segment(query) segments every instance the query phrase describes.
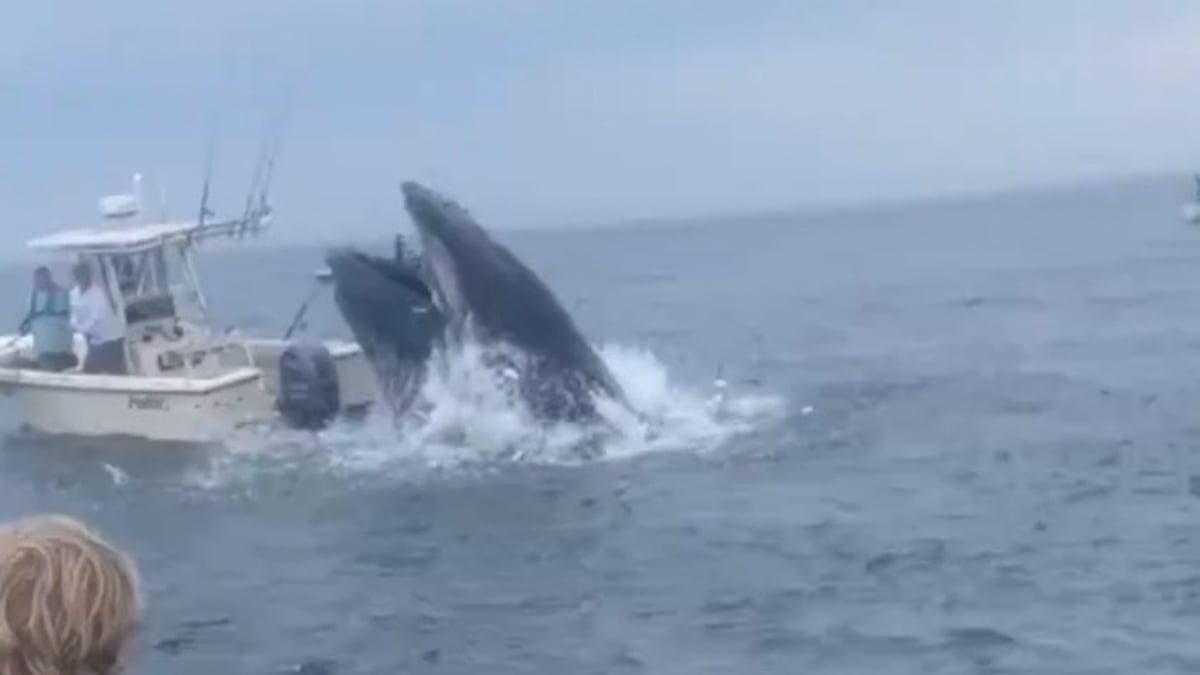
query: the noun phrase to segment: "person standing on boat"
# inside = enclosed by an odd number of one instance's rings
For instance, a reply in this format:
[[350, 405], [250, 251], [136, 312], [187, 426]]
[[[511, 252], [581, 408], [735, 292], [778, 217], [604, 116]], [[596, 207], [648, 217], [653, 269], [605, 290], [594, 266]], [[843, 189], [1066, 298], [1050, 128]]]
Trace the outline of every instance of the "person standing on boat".
[[78, 360], [73, 351], [73, 338], [70, 300], [68, 292], [56, 284], [48, 267], [40, 266], [35, 271], [29, 311], [20, 326], [19, 332], [23, 335], [32, 333], [36, 367], [42, 370], [57, 372], [76, 366]]
[[73, 272], [76, 285], [71, 291], [71, 320], [74, 330], [84, 335], [88, 346], [83, 368], [84, 373], [126, 374], [127, 370], [124, 348], [125, 341], [122, 328], [111, 308], [107, 298], [101, 288], [93, 283], [91, 267], [82, 261], [75, 265]]

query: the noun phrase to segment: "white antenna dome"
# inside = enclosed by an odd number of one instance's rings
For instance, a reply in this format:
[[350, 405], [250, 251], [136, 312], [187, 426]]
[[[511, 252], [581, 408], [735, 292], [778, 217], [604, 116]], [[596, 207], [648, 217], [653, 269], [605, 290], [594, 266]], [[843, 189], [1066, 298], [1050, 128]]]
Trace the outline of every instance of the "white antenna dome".
[[133, 194], [125, 194], [109, 195], [100, 199], [99, 206], [102, 215], [105, 219], [114, 220], [131, 218], [141, 213], [142, 175], [139, 173], [135, 173], [132, 182]]
[[137, 215], [140, 211], [140, 205], [138, 199], [132, 195], [109, 195], [100, 199], [99, 206], [102, 216], [107, 219], [126, 219]]

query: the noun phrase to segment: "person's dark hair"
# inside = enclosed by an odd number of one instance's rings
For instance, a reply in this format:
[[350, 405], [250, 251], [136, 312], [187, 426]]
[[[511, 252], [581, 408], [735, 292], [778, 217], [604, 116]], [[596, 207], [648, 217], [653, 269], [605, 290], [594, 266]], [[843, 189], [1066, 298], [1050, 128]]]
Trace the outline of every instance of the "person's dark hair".
[[34, 288], [45, 290], [53, 288], [55, 284], [52, 274], [48, 267], [44, 266], [40, 266], [35, 269], [33, 277]]
[[92, 280], [92, 270], [88, 264], [83, 261], [76, 263], [72, 269], [72, 273], [75, 280], [81, 283], [90, 283]]

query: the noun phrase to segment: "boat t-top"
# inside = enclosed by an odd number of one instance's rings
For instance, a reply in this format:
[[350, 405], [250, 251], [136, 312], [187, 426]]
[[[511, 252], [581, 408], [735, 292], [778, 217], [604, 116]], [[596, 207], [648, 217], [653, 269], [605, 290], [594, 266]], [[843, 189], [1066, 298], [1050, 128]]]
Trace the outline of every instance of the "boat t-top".
[[[358, 344], [332, 339], [315, 343], [293, 343], [285, 339], [255, 338], [213, 329], [191, 256], [197, 244], [217, 238], [239, 240], [258, 233], [270, 222], [271, 212], [264, 195], [239, 218], [209, 221], [204, 197], [197, 222], [146, 222], [141, 218], [140, 177], [135, 177], [135, 193], [101, 199], [102, 226], [54, 233], [28, 242], [30, 248], [87, 265], [124, 332], [126, 375], [81, 373], [80, 365], [57, 373], [32, 367], [33, 346], [31, 336], [0, 336], [0, 394], [15, 398], [23, 425], [36, 433], [73, 436], [126, 436], [151, 440], [206, 443], [224, 441], [233, 430], [249, 425], [282, 422], [292, 427], [321, 428], [337, 415], [363, 413], [374, 400], [374, 379]], [[76, 333], [73, 346], [79, 365], [84, 363], [88, 344]]]

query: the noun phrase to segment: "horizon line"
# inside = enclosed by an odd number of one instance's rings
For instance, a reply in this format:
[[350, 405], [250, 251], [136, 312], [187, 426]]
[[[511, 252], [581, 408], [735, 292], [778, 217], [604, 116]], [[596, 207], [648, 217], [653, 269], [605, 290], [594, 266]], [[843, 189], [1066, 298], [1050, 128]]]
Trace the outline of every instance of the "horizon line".
[[[505, 232], [569, 233], [644, 228], [672, 228], [700, 226], [725, 221], [760, 221], [790, 216], [817, 217], [919, 206], [946, 205], [1051, 193], [1058, 193], [1109, 186], [1181, 179], [1194, 173], [1183, 169], [1160, 169], [1079, 176], [1034, 182], [1024, 182], [981, 188], [968, 188], [859, 200], [814, 201], [786, 206], [732, 209], [717, 213], [695, 214], [678, 213], [658, 216], [632, 216], [626, 218], [554, 224], [485, 225], [490, 230]], [[270, 233], [281, 229], [271, 228], [264, 239], [243, 240], [238, 247], [217, 246], [226, 252], [238, 249], [280, 249], [328, 246], [347, 243], [317, 234], [270, 241]], [[38, 257], [37, 253], [21, 247], [16, 255], [0, 253], [0, 262], [15, 263]], [[353, 238], [361, 241], [382, 240], [397, 233], [394, 229], [391, 233], [365, 234]], [[278, 209], [282, 216], [287, 209]]]

